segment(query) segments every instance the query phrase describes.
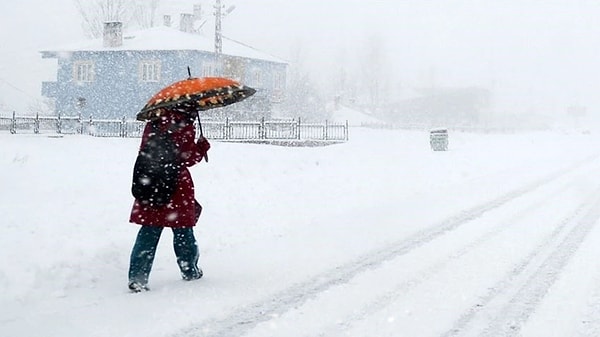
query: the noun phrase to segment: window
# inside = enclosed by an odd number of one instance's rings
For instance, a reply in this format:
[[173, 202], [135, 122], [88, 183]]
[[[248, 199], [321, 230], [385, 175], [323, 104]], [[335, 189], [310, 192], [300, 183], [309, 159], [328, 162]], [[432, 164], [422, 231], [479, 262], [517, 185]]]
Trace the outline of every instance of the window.
[[260, 69], [253, 69], [252, 72], [252, 81], [253, 85], [257, 87], [261, 87], [263, 83], [262, 82], [262, 75]]
[[205, 77], [216, 76], [217, 73], [216, 64], [211, 62], [204, 62], [202, 65], [202, 77]]
[[139, 76], [142, 82], [157, 82], [160, 80], [160, 76], [161, 66], [160, 61], [155, 60], [151, 61], [140, 61], [140, 74]]
[[73, 66], [73, 77], [76, 82], [93, 82], [94, 78], [94, 65], [92, 61], [76, 61]]
[[284, 78], [283, 73], [276, 71], [275, 71], [273, 75], [273, 89], [278, 90], [282, 90], [284, 87]]
[[274, 70], [273, 76], [272, 91], [271, 98], [272, 102], [278, 103], [283, 102], [284, 98], [284, 87], [285, 89], [284, 73]]

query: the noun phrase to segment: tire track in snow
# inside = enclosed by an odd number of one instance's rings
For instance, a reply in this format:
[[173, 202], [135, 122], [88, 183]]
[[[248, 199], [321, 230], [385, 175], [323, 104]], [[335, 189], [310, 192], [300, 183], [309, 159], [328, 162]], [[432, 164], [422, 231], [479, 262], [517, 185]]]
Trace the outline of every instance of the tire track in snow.
[[556, 282], [562, 270], [594, 227], [600, 217], [600, 197], [592, 206], [583, 219], [578, 222], [576, 227], [569, 233], [567, 237], [533, 274], [526, 283], [503, 309], [498, 320], [488, 329], [484, 332], [484, 336], [496, 336], [499, 332], [501, 336], [513, 336], [518, 334], [522, 326], [534, 311], [551, 286]]
[[253, 329], [257, 324], [271, 320], [296, 307], [332, 287], [347, 283], [357, 275], [382, 264], [384, 262], [405, 254], [444, 235], [492, 210], [497, 208], [550, 182], [596, 159], [598, 154], [590, 157], [510, 192], [490, 201], [463, 211], [456, 215], [416, 233], [407, 238], [388, 245], [314, 277], [270, 296], [265, 300], [253, 303], [234, 311], [224, 318], [217, 321], [213, 319], [202, 322], [175, 333], [173, 337], [224, 336], [240, 336]]
[[[548, 201], [559, 198], [561, 193], [572, 187], [569, 181], [544, 199], [539, 200], [516, 213], [506, 220], [498, 222], [494, 227], [475, 240], [435, 263], [415, 276], [399, 284], [392, 289], [379, 296], [364, 306], [359, 310], [344, 318], [335, 326], [320, 333], [319, 336], [330, 336], [338, 334], [351, 328], [353, 324], [385, 308], [394, 302], [405, 293], [429, 278], [438, 272], [452, 262], [470, 253], [474, 249], [493, 239], [502, 233], [511, 229], [518, 220], [546, 205]], [[554, 231], [548, 236], [555, 237], [558, 231]], [[561, 231], [566, 224], [561, 223], [559, 226]]]
[[591, 293], [591, 296], [588, 298], [587, 305], [583, 314], [582, 318], [577, 327], [578, 336], [583, 337], [595, 337], [600, 336], [600, 317], [598, 314], [600, 311], [600, 286], [598, 286], [600, 279], [599, 274], [597, 271], [594, 280], [597, 285]]
[[[578, 207], [573, 214], [568, 217], [539, 245], [514, 268], [511, 273], [495, 285], [490, 290], [480, 301], [461, 316], [452, 329], [443, 334], [443, 337], [470, 335], [483, 336], [519, 336], [520, 329], [537, 307], [549, 289], [559, 277], [562, 270], [593, 228], [600, 216], [600, 189], [598, 189], [592, 198]], [[495, 301], [502, 301], [501, 295], [511, 292], [515, 292], [508, 301], [500, 305], [499, 311], [493, 312], [498, 305], [491, 305]], [[555, 241], [566, 228], [575, 223], [558, 245]], [[485, 321], [484, 317], [493, 317], [491, 322]]]

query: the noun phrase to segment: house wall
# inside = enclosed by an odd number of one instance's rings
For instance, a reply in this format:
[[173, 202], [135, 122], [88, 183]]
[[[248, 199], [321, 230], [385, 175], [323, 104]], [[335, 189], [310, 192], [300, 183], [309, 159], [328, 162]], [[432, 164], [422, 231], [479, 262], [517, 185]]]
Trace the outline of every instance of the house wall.
[[[43, 82], [42, 91], [43, 96], [55, 98], [57, 112], [66, 115], [75, 115], [80, 112], [85, 117], [92, 115], [96, 118], [133, 118], [155, 92], [170, 84], [188, 77], [187, 67], [189, 66], [193, 77], [216, 76], [219, 71], [215, 66], [214, 53], [191, 51], [82, 51], [72, 53], [66, 57], [62, 55], [47, 55], [43, 57], [58, 57], [57, 82]], [[239, 80], [244, 84], [254, 87], [258, 90], [257, 97], [270, 100], [285, 80], [286, 65], [251, 59], [230, 57], [229, 60], [237, 66], [228, 75]], [[160, 76], [158, 82], [146, 82], [141, 79], [140, 61], [160, 61]], [[90, 61], [93, 66], [93, 79], [89, 81], [75, 81], [76, 65]], [[86, 104], [81, 104], [83, 98]]]

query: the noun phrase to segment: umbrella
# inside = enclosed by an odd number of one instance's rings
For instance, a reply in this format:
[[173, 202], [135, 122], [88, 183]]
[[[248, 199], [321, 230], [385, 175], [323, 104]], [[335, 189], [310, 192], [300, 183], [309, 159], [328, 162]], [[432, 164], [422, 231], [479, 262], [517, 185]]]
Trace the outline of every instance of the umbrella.
[[[232, 104], [243, 100], [255, 94], [256, 90], [231, 79], [220, 77], [213, 77], [193, 78], [188, 67], [189, 78], [174, 83], [164, 88], [155, 94], [141, 110], [135, 118], [140, 121], [149, 121], [159, 118], [165, 109], [179, 111], [183, 113], [187, 113], [203, 111]], [[202, 128], [199, 115], [198, 118], [200, 134], [202, 137]], [[205, 155], [205, 160], [208, 161], [208, 157]]]
[[254, 94], [256, 90], [231, 79], [220, 77], [208, 77], [196, 78], [190, 77], [187, 79], [176, 82], [164, 88], [155, 94], [141, 110], [136, 117], [137, 120], [144, 121], [152, 120], [158, 117], [162, 114], [163, 109], [174, 110], [184, 112], [203, 111], [232, 104], [248, 98]]

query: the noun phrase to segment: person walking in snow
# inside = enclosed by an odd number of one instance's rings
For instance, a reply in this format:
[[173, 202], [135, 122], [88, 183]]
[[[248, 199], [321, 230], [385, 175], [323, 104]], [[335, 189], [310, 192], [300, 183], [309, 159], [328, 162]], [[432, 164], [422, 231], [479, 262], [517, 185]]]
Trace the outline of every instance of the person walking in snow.
[[195, 198], [193, 181], [188, 168], [200, 162], [210, 148], [210, 143], [202, 136], [195, 142], [196, 131], [194, 125], [194, 121], [197, 116], [197, 112], [181, 112], [169, 110], [163, 110], [157, 119], [147, 122], [143, 134], [140, 147], [140, 151], [146, 147], [149, 139], [156, 132], [166, 133], [175, 145], [175, 157], [178, 163], [178, 173], [176, 177], [175, 188], [171, 196], [165, 204], [157, 205], [136, 198], [131, 211], [129, 222], [141, 225], [131, 252], [128, 276], [129, 280], [128, 287], [133, 292], [148, 290], [148, 281], [161, 233], [166, 226], [173, 230], [173, 245], [178, 264], [183, 280], [193, 280], [200, 279], [203, 275], [202, 269], [198, 267], [199, 249], [193, 231], [201, 212], [202, 208]]

